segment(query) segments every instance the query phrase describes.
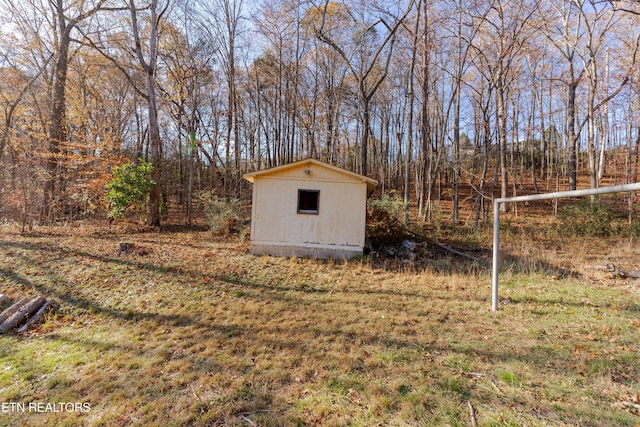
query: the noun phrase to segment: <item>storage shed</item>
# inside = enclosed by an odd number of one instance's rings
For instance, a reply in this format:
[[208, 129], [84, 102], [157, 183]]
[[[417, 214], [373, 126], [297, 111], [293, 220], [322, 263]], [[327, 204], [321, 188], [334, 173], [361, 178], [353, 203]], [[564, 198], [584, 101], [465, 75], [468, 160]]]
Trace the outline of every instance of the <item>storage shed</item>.
[[317, 160], [309, 158], [300, 161], [268, 169], [245, 174], [244, 178], [253, 183], [251, 237], [251, 253], [256, 254], [267, 254], [281, 256], [307, 256], [317, 258], [348, 258], [362, 254], [365, 243], [366, 215], [366, 200], [378, 184], [375, 180]]

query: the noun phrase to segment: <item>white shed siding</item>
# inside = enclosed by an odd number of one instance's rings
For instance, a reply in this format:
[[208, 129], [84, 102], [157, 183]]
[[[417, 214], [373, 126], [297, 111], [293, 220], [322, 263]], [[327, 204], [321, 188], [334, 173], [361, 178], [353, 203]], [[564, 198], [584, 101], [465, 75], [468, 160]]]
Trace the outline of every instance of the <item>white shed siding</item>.
[[[307, 160], [263, 171], [246, 174], [245, 178], [253, 183], [252, 215], [251, 236], [253, 253], [261, 254], [265, 253], [279, 255], [307, 255], [317, 257], [348, 257], [362, 253], [365, 242], [366, 222], [366, 201], [369, 191], [373, 191], [377, 182], [369, 178], [314, 160]], [[298, 213], [298, 190], [319, 191], [318, 214]]]
[[[279, 177], [264, 177], [254, 181], [254, 212], [252, 228], [252, 241], [324, 244], [355, 246], [363, 247], [366, 215], [366, 184], [362, 183], [280, 179]], [[298, 190], [320, 190], [319, 214], [297, 214]]]

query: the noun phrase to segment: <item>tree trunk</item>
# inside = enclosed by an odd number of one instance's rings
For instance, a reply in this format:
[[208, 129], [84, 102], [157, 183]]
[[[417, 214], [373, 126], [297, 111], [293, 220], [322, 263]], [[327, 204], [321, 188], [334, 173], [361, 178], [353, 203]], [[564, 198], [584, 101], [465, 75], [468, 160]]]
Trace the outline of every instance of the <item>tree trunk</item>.
[[0, 326], [0, 334], [9, 332], [11, 331], [23, 323], [41, 307], [46, 301], [45, 297], [40, 296], [33, 299], [29, 302], [21, 307], [13, 314], [4, 321]]
[[158, 113], [156, 99], [155, 73], [157, 61], [158, 31], [159, 22], [163, 13], [158, 14], [158, 0], [152, 0], [149, 7], [151, 22], [151, 32], [149, 42], [149, 57], [147, 61], [144, 57], [139, 32], [135, 0], [129, 0], [132, 28], [135, 44], [135, 51], [140, 65], [145, 73], [146, 97], [149, 125], [148, 129], [149, 143], [149, 157], [154, 166], [152, 177], [155, 183], [149, 197], [149, 209], [147, 219], [147, 225], [154, 227], [160, 227], [161, 185], [161, 177], [162, 163], [160, 135], [158, 121]]
[[41, 220], [50, 219], [55, 212], [56, 204], [62, 191], [59, 187], [62, 183], [58, 158], [61, 145], [67, 141], [66, 116], [66, 87], [69, 51], [72, 39], [71, 34], [72, 30], [82, 21], [97, 13], [101, 8], [105, 0], [100, 0], [90, 9], [83, 12], [81, 8], [79, 14], [73, 18], [68, 17], [69, 9], [62, 0], [50, 0], [50, 4], [53, 9], [58, 41], [56, 48], [56, 58], [53, 77], [53, 95], [49, 119], [46, 167], [47, 174], [44, 181], [43, 194], [43, 204], [41, 212]]
[[[29, 298], [22, 298], [22, 299], [12, 305], [6, 309], [1, 313], [0, 314], [0, 324], [10, 317], [22, 307], [29, 302]], [[7, 297], [3, 295], [5, 300], [6, 298]]]
[[59, 33], [59, 45], [54, 70], [53, 96], [51, 108], [47, 151], [48, 155], [46, 162], [46, 177], [44, 182], [43, 201], [41, 221], [49, 220], [55, 214], [56, 203], [61, 189], [58, 187], [60, 177], [58, 156], [61, 144], [67, 140], [66, 121], [66, 84], [68, 64], [68, 57], [71, 40], [71, 30], [75, 24], [68, 24], [62, 12], [63, 8], [62, 0], [57, 0], [56, 9], [57, 29]]
[[546, 181], [547, 175], [547, 151], [548, 139], [546, 134], [545, 121], [544, 109], [543, 100], [543, 82], [540, 78], [540, 83], [538, 101], [538, 106], [540, 117], [540, 128], [542, 129], [541, 154], [540, 177], [543, 181]]
[[595, 102], [595, 82], [590, 79], [588, 94], [588, 106], [587, 129], [587, 150], [589, 171], [590, 183], [590, 188], [597, 188], [598, 184], [597, 158], [595, 144], [595, 118], [594, 116], [595, 112], [594, 108]]
[[577, 190], [577, 145], [578, 135], [576, 135], [576, 109], [575, 105], [578, 82], [575, 78], [568, 84], [567, 113], [567, 128], [569, 157], [568, 161], [569, 181], [570, 190]]
[[20, 328], [15, 331], [18, 333], [22, 333], [29, 329], [33, 325], [37, 322], [41, 320], [45, 312], [52, 307], [52, 303], [50, 300], [43, 303], [40, 307], [37, 312], [24, 323]]
[[361, 91], [361, 104], [363, 110], [362, 114], [363, 118], [363, 135], [361, 143], [361, 174], [366, 176], [368, 171], [367, 165], [368, 161], [368, 143], [370, 132], [370, 114], [369, 107], [370, 109], [369, 100], [365, 93], [365, 89], [363, 88], [364, 80], [360, 81]]
[[155, 184], [150, 194], [149, 203], [149, 212], [147, 222], [148, 226], [160, 227], [161, 181], [161, 168], [160, 139], [159, 128], [157, 118], [157, 110], [155, 88], [154, 73], [155, 67], [149, 70], [146, 77], [147, 81], [149, 121], [149, 135], [150, 155], [154, 168], [152, 175]]

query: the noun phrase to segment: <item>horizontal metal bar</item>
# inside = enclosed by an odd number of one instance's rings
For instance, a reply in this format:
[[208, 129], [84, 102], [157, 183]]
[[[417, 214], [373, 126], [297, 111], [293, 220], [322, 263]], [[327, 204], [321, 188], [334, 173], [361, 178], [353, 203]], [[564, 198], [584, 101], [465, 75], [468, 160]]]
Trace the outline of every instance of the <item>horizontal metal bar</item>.
[[505, 203], [563, 198], [590, 196], [595, 195], [622, 192], [640, 191], [640, 182], [636, 183], [590, 189], [567, 191], [542, 194], [529, 195], [494, 199], [494, 219], [493, 242], [492, 279], [492, 311], [498, 311], [498, 280], [499, 258], [499, 242], [500, 204]]
[[541, 194], [529, 195], [494, 199], [496, 204], [525, 201], [545, 200], [549, 199], [562, 198], [578, 197], [619, 192], [623, 192], [640, 191], [640, 182], [636, 183], [590, 189], [585, 189]]

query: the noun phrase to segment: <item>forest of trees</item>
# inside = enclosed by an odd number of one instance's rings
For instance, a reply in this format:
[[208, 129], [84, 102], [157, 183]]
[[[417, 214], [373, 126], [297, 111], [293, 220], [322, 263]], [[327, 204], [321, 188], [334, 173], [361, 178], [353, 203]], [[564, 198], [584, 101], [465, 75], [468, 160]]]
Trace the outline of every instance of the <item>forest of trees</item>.
[[42, 223], [104, 216], [106, 184], [112, 179], [112, 167], [141, 159], [153, 165], [153, 185], [146, 217], [148, 225], [159, 225], [166, 204], [178, 206], [185, 222], [192, 220], [197, 193], [214, 190], [220, 197], [236, 198], [246, 194], [245, 172], [312, 157], [379, 179], [381, 191], [396, 190], [428, 220], [434, 201], [445, 198], [453, 202], [453, 221], [457, 223], [461, 186], [475, 205], [475, 225], [485, 220], [493, 194], [514, 195], [526, 181], [537, 191], [576, 189], [578, 176], [587, 176], [592, 187], [599, 186], [606, 175], [621, 183], [638, 181], [640, 135], [640, 5], [637, 1], [565, 0], [349, 0], [344, 2], [319, 0], [0, 0], [0, 218]]

